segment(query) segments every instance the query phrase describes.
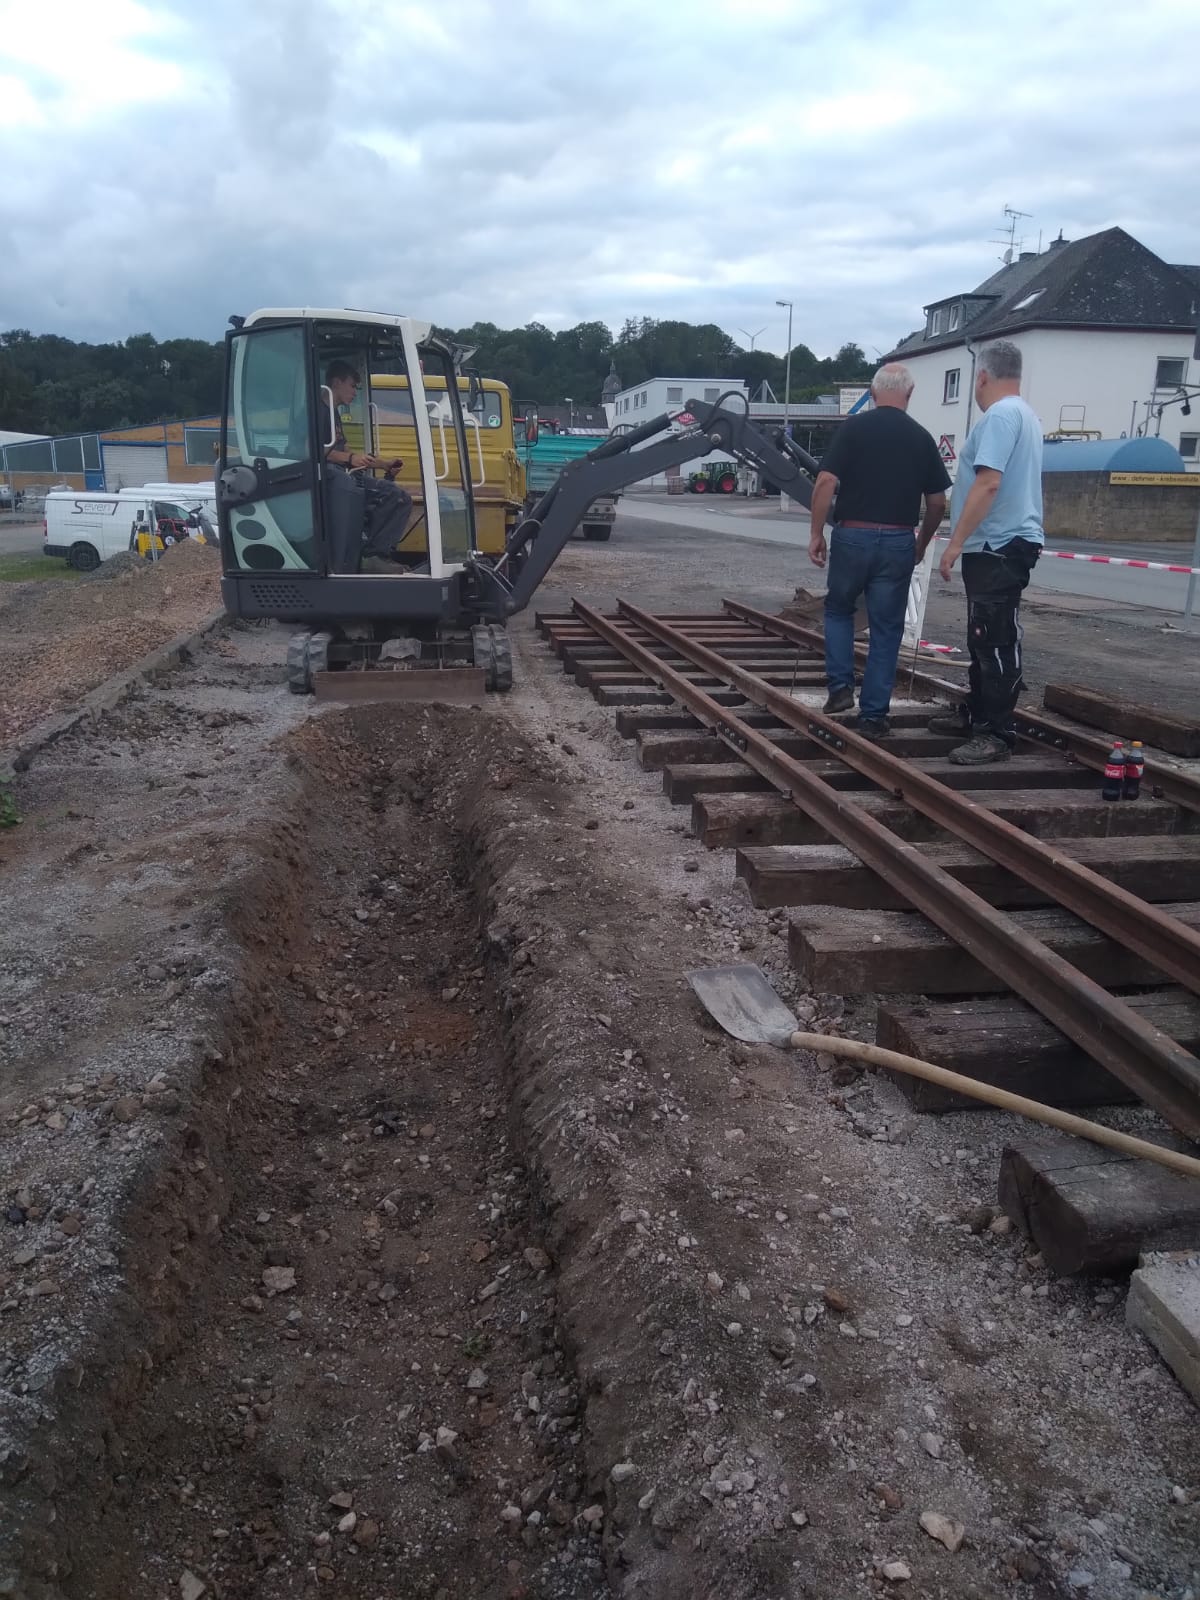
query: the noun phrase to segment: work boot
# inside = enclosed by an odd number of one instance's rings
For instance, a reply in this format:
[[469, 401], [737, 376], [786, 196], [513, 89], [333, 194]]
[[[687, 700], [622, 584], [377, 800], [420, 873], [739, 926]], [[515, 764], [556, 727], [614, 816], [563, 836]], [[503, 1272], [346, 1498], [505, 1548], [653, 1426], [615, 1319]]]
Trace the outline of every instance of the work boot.
[[948, 755], [949, 761], [955, 764], [967, 766], [1003, 762], [1011, 758], [1012, 751], [1005, 741], [991, 733], [980, 733], [971, 738], [968, 742], [950, 751]]
[[891, 734], [891, 725], [886, 717], [878, 718], [867, 718], [860, 715], [849, 724], [860, 736], [873, 742], [877, 742]]
[[404, 574], [405, 569], [397, 562], [375, 554], [367, 554], [362, 557], [360, 569], [362, 573], [374, 575], [396, 576]]
[[850, 710], [854, 705], [854, 687], [841, 687], [831, 690], [825, 704], [822, 709], [824, 714], [831, 715]]
[[971, 731], [965, 708], [961, 707], [933, 716], [927, 724], [928, 731], [940, 735], [956, 737], [967, 737]]

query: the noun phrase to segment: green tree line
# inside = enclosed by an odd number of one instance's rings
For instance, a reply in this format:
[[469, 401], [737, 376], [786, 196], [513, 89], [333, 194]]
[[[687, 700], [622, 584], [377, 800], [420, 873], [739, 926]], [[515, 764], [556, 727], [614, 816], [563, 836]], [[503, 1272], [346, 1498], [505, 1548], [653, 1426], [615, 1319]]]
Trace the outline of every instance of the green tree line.
[[[21, 329], [0, 333], [0, 428], [55, 435], [99, 430], [217, 412], [222, 406], [223, 344], [191, 339], [157, 340], [147, 332], [110, 344], [90, 344]], [[785, 361], [771, 352], [746, 351], [717, 325], [644, 318], [627, 320], [617, 336], [603, 322], [589, 321], [555, 333], [537, 322], [507, 331], [487, 322], [448, 332], [457, 343], [477, 349], [470, 365], [507, 383], [516, 398], [554, 406], [569, 397], [581, 404], [598, 404], [604, 380], [613, 364], [624, 387], [640, 384], [655, 376], [744, 379], [753, 391], [765, 380], [783, 400]], [[865, 381], [872, 369], [859, 345], [846, 343], [833, 357], [821, 358], [801, 343], [792, 350], [791, 400], [808, 400], [837, 383]]]

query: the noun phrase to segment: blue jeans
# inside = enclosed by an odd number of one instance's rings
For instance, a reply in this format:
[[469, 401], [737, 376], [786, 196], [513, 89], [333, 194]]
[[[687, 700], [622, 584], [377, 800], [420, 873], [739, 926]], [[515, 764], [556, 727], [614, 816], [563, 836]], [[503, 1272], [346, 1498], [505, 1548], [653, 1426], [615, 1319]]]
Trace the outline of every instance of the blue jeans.
[[865, 598], [870, 631], [869, 648], [859, 699], [860, 715], [867, 719], [881, 719], [888, 713], [904, 626], [906, 604], [915, 563], [915, 531], [877, 528], [850, 528], [836, 524], [831, 531], [824, 619], [827, 682], [830, 691], [854, 686], [854, 617], [860, 595]]

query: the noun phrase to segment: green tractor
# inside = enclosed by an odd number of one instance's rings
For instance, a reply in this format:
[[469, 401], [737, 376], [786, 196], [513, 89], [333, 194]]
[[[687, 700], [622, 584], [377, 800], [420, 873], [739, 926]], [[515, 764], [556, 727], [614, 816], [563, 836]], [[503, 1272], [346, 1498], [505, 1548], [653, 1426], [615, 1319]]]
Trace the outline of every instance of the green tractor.
[[696, 494], [716, 493], [731, 494], [737, 490], [737, 474], [735, 462], [729, 461], [717, 461], [705, 465], [699, 470], [689, 475], [688, 486], [689, 492]]

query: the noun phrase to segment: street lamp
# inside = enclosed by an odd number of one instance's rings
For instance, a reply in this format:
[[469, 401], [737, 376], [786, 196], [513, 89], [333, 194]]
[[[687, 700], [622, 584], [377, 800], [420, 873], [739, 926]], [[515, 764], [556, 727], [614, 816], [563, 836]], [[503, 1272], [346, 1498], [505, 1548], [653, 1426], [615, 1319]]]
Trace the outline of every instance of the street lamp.
[[753, 353], [756, 339], [767, 329], [761, 328], [752, 334], [747, 330], [738, 327], [738, 331], [750, 340], [750, 352]]
[[790, 379], [792, 343], [793, 302], [777, 298], [776, 304], [780, 307], [786, 307], [788, 311], [787, 349], [785, 369], [785, 394], [783, 428], [785, 437], [787, 436], [790, 418]]
[[569, 409], [569, 421], [568, 432], [573, 431], [574, 418], [573, 417], [573, 401], [572, 397], [564, 396], [565, 402]]

